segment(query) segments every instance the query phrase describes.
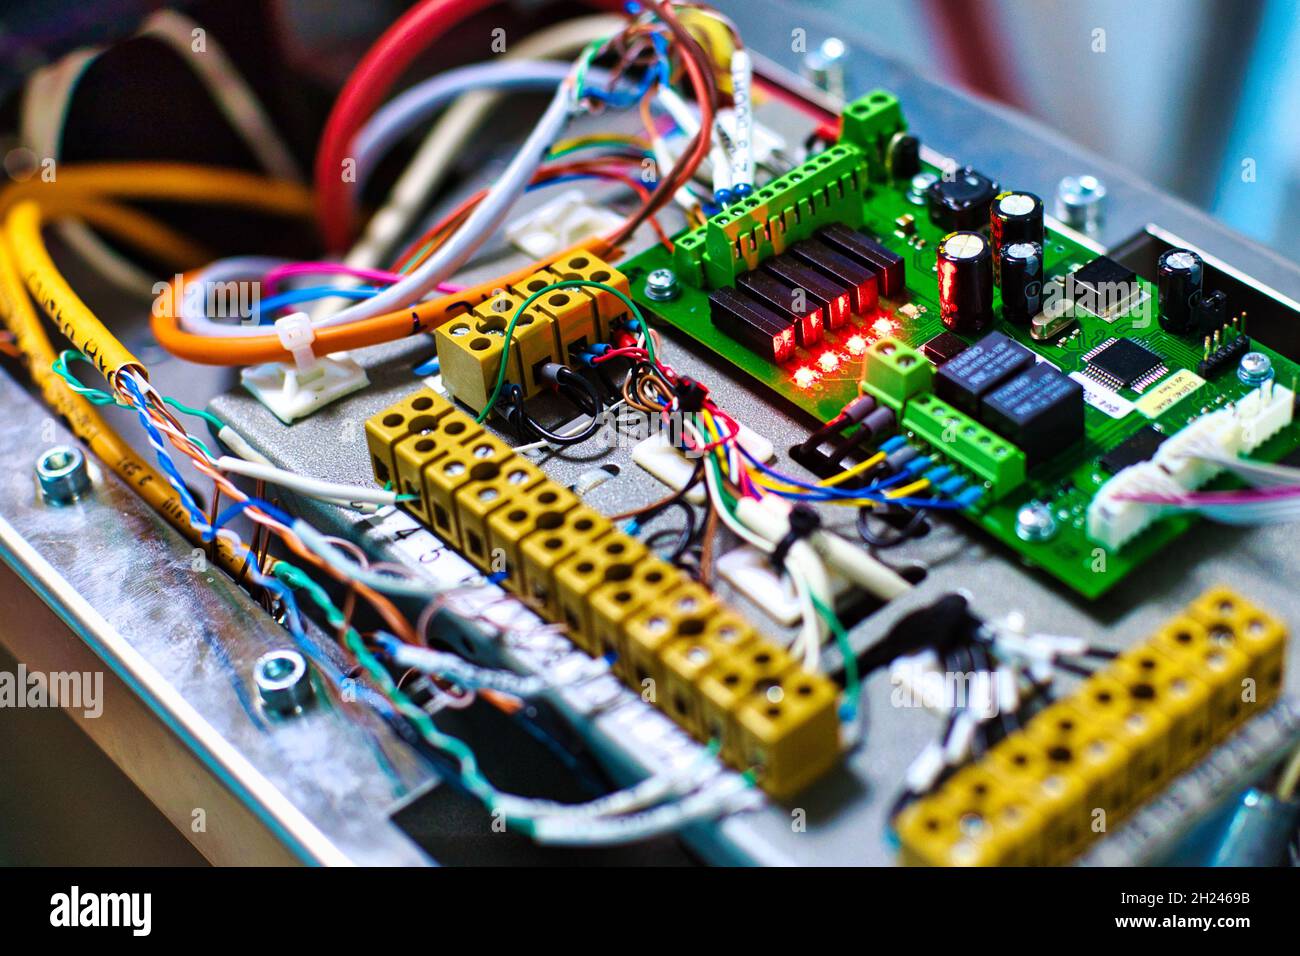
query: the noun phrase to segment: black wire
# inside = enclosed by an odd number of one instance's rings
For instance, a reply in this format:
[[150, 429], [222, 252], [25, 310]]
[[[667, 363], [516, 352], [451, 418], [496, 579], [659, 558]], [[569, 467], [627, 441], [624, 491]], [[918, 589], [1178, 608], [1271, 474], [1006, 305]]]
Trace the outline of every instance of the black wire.
[[668, 508], [675, 507], [683, 512], [684, 522], [680, 529], [667, 528], [657, 531], [648, 537], [645, 542], [647, 546], [653, 549], [657, 540], [670, 534], [676, 535], [676, 543], [667, 558], [670, 563], [677, 564], [683, 557], [691, 546], [700, 528], [697, 524], [694, 507], [688, 502], [680, 498], [667, 504], [664, 508], [657, 510], [652, 517], [656, 517]]
[[557, 446], [569, 446], [582, 443], [594, 436], [601, 427], [603, 404], [597, 389], [591, 382], [566, 367], [556, 375], [557, 392], [583, 414], [590, 416], [589, 423], [573, 435], [562, 435], [536, 421], [526, 410], [521, 389], [516, 388], [511, 395], [511, 409], [507, 416], [516, 427], [536, 438]]
[[[913, 510], [907, 521], [891, 535], [881, 535], [871, 529], [868, 520], [869, 516], [881, 514], [880, 510], [864, 507], [859, 510], [857, 518], [857, 531], [867, 545], [873, 548], [881, 550], [895, 547], [914, 537], [918, 537], [925, 525], [925, 509]], [[898, 509], [906, 513], [906, 509]]]

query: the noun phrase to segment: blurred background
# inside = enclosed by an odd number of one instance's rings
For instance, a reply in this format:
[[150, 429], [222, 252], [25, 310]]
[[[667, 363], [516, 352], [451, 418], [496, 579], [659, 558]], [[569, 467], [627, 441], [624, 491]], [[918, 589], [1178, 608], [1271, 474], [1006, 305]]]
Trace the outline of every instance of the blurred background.
[[[1300, 223], [1300, 9], [1294, 0], [783, 0], [795, 19], [806, 13], [814, 36], [829, 27], [925, 75], [1013, 107], [1293, 259], [1292, 237]], [[27, 76], [79, 46], [128, 38], [148, 13], [165, 6], [181, 10], [213, 29], [287, 128], [286, 136], [309, 159], [314, 129], [335, 85], [365, 45], [407, 5], [403, 0], [269, 0], [163, 3], [146, 0], [6, 0], [0, 13], [0, 101], [15, 101]], [[105, 108], [105, 92], [92, 81], [114, 76], [112, 59], [130, 55], [129, 47], [86, 67], [86, 91], [71, 98], [68, 108], [84, 116]], [[289, 70], [320, 82], [315, 96], [298, 84], [288, 100], [279, 82]], [[512, 20], [522, 26], [542, 4], [517, 2]], [[744, 3], [718, 3], [746, 27]], [[101, 134], [96, 145], [112, 150]]]

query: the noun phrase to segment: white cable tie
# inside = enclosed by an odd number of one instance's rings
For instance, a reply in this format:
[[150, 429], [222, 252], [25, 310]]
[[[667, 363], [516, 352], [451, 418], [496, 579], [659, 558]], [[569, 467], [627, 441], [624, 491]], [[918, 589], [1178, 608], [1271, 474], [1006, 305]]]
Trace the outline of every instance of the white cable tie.
[[294, 362], [299, 372], [305, 373], [314, 368], [318, 361], [312, 349], [312, 345], [316, 337], [308, 313], [300, 311], [277, 319], [274, 324], [276, 333], [282, 347], [293, 355]]

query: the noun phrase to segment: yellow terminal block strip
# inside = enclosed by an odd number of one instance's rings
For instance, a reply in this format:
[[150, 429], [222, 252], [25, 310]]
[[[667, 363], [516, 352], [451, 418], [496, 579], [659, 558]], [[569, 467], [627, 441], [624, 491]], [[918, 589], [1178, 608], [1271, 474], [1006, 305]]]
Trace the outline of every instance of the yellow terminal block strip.
[[[834, 765], [840, 754], [838, 688], [825, 676], [805, 671], [780, 647], [770, 643], [702, 586], [622, 532], [435, 392], [422, 390], [367, 420], [366, 437], [376, 481], [417, 497], [404, 506], [480, 569], [502, 575], [500, 583], [548, 620], [563, 624], [574, 644], [593, 656], [615, 654], [614, 673], [702, 742], [718, 740], [722, 757], [738, 769], [752, 772], [757, 783], [778, 800], [793, 796]], [[607, 282], [600, 264], [586, 254], [556, 267], [560, 276], [584, 270], [595, 281]], [[580, 298], [591, 322], [597, 322], [607, 304], [597, 295]]]
[[1287, 633], [1283, 624], [1226, 587], [1215, 587], [1201, 596], [1178, 617], [1081, 684], [1072, 695], [1047, 707], [978, 760], [956, 772], [935, 791], [905, 807], [894, 820], [903, 862], [915, 865], [1049, 865], [1067, 862], [1207, 753], [1248, 718], [1267, 709], [1280, 695]]
[[[443, 382], [454, 398], [478, 413], [485, 407], [499, 373], [508, 325], [526, 299], [546, 287], [565, 280], [584, 280], [608, 285], [630, 296], [630, 283], [622, 273], [590, 253], [582, 252], [560, 261], [499, 292], [469, 312], [436, 328], [435, 341]], [[614, 294], [599, 288], [565, 287], [538, 297], [516, 322], [507, 359], [506, 382], [521, 386], [526, 399], [542, 390], [537, 374], [546, 363], [568, 364], [571, 352], [609, 339], [615, 329], [629, 318], [626, 305]]]

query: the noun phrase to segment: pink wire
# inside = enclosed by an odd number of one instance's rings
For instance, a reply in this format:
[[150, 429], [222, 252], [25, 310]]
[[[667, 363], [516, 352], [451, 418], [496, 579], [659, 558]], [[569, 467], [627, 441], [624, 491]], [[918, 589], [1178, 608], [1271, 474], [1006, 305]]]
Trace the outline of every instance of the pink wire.
[[[400, 281], [407, 277], [399, 273], [376, 269], [353, 267], [338, 263], [316, 261], [289, 263], [271, 269], [263, 278], [266, 295], [274, 295], [280, 281], [289, 277], [306, 274], [319, 275], [342, 275], [377, 283], [390, 284]], [[464, 287], [441, 282], [437, 289], [447, 294], [462, 291]]]

